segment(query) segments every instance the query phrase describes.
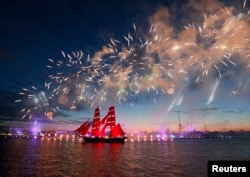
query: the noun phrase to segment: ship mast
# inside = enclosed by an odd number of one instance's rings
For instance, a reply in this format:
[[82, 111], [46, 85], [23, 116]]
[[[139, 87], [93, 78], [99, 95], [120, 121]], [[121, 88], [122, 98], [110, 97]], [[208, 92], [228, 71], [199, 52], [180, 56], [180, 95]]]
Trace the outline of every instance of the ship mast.
[[100, 122], [100, 110], [98, 106], [95, 110], [92, 124], [91, 133], [92, 136], [97, 136], [97, 137], [99, 136]]
[[110, 135], [108, 136], [111, 136], [111, 131], [116, 124], [115, 109], [115, 108], [116, 107], [113, 106], [109, 107], [109, 109], [107, 115], [102, 119], [101, 123], [105, 123], [104, 127], [103, 128], [102, 132], [104, 132], [106, 128], [109, 128], [110, 129], [109, 133], [110, 131]]

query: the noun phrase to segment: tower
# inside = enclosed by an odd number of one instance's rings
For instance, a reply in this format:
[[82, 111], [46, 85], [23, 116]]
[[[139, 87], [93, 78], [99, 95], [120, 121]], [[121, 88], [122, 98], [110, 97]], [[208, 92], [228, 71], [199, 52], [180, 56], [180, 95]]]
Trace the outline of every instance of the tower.
[[181, 133], [182, 127], [180, 117], [180, 111], [178, 111], [179, 124], [179, 135]]

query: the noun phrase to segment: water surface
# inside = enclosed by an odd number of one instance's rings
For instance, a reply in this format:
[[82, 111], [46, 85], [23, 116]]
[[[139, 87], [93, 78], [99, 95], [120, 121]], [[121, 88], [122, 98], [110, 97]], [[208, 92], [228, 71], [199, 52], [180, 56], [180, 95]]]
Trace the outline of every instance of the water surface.
[[128, 141], [123, 144], [95, 144], [83, 143], [78, 140], [70, 139], [71, 140], [61, 139], [36, 139], [14, 138], [1, 138], [0, 154], [2, 161], [0, 165], [0, 177], [11, 176], [9, 177], [22, 176], [55, 176], [59, 177], [61, 176], [112, 177], [133, 177], [146, 176], [150, 177], [154, 176], [159, 177], [163, 176], [176, 177], [192, 177], [196, 176], [203, 177], [207, 176], [207, 160], [250, 160], [250, 139], [228, 139], [224, 140], [218, 139], [190, 139], [159, 141]]

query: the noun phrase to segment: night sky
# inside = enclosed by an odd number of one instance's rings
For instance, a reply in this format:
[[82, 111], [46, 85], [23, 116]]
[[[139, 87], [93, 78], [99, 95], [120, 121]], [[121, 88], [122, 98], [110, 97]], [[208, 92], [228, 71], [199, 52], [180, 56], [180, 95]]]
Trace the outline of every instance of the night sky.
[[[141, 130], [178, 130], [178, 116], [181, 116], [182, 131], [201, 130], [218, 130], [222, 131], [235, 130], [250, 130], [249, 123], [250, 107], [250, 82], [249, 78], [250, 70], [250, 2], [246, 1], [166, 1], [157, 0], [153, 1], [132, 0], [126, 1], [107, 0], [103, 1], [92, 0], [76, 1], [5, 1], [0, 1], [0, 75], [1, 79], [0, 92], [0, 127], [20, 127], [38, 125], [43, 129], [65, 129], [74, 130], [87, 118], [91, 118], [95, 107], [99, 106], [101, 110], [101, 116], [105, 116], [109, 106], [115, 105], [117, 118], [126, 132], [133, 132]], [[49, 117], [49, 113], [53, 113], [52, 121]]]

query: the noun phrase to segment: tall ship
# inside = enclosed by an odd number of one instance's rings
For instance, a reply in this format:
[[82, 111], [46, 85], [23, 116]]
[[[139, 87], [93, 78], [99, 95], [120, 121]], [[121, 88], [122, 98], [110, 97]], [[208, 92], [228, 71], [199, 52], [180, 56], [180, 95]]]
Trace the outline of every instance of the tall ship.
[[107, 115], [103, 118], [101, 120], [100, 115], [100, 110], [98, 106], [95, 110], [94, 115], [94, 116], [92, 121], [88, 120], [84, 122], [83, 123], [80, 127], [75, 130], [79, 135], [83, 138], [84, 142], [88, 143], [124, 143], [125, 139], [127, 139], [124, 132], [121, 127], [120, 123], [116, 123], [115, 106], [110, 106], [112, 107], [109, 107]]

